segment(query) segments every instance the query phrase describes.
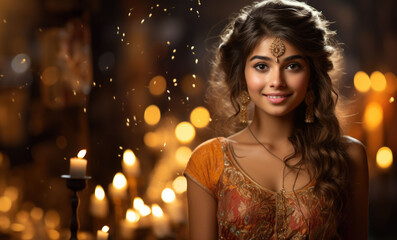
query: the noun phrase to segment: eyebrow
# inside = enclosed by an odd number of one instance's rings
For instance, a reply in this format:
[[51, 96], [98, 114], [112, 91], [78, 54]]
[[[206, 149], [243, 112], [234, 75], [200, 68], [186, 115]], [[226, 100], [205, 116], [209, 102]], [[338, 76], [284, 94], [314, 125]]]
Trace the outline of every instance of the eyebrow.
[[[271, 61], [272, 59], [266, 56], [264, 56], [256, 55], [252, 57], [251, 56], [250, 61], [257, 59], [263, 60], [266, 61]], [[284, 61], [288, 61], [296, 59], [306, 59], [301, 55], [294, 55], [290, 56], [284, 59]]]

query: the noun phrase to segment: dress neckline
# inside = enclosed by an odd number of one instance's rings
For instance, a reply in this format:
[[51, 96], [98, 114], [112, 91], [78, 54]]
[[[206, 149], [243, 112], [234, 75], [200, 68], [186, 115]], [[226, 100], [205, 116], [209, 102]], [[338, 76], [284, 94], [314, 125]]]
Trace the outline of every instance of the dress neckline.
[[[223, 146], [224, 152], [228, 160], [235, 166], [237, 170], [243, 174], [251, 183], [257, 186], [264, 191], [269, 193], [273, 195], [280, 194], [280, 192], [277, 192], [270, 189], [260, 184], [247, 173], [241, 166], [235, 158], [231, 152], [231, 142], [229, 139], [225, 138], [220, 138], [220, 141]], [[306, 190], [311, 187], [315, 185], [316, 181], [314, 177], [310, 182], [300, 188], [299, 188], [294, 191], [286, 191], [284, 194], [288, 195], [301, 192]]]

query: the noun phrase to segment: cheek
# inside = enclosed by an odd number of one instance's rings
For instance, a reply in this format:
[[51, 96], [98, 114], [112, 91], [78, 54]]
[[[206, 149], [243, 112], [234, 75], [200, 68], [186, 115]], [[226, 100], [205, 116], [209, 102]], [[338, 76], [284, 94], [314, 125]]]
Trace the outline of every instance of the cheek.
[[262, 88], [262, 83], [263, 81], [256, 75], [254, 71], [246, 70], [245, 73], [245, 78], [247, 86], [247, 87], [250, 91], [254, 91], [259, 89], [257, 88]]

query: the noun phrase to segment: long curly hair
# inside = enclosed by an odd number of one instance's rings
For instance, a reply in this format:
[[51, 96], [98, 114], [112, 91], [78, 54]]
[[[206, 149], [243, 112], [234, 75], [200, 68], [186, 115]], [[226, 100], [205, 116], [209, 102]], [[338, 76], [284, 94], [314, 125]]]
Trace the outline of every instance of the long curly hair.
[[[315, 94], [314, 111], [315, 119], [314, 123], [308, 124], [304, 122], [306, 106], [304, 102], [297, 107], [296, 112], [295, 128], [289, 140], [294, 146], [295, 154], [286, 159], [288, 167], [309, 166], [310, 174], [316, 179], [315, 194], [324, 201], [326, 221], [323, 228], [324, 232], [323, 239], [339, 239], [340, 224], [343, 220], [343, 215], [346, 192], [348, 166], [347, 162], [346, 143], [335, 112], [338, 95], [333, 85], [333, 74], [337, 69], [341, 54], [340, 44], [335, 40], [335, 32], [329, 29], [329, 23], [319, 11], [304, 3], [292, 0], [262, 0], [244, 8], [232, 20], [223, 31], [220, 37], [220, 42], [215, 51], [208, 91], [206, 96], [213, 108], [212, 114], [214, 122], [222, 123], [223, 129], [222, 134], [229, 134], [247, 126], [240, 123], [238, 116], [241, 108], [238, 98], [241, 92], [247, 89], [244, 72], [246, 59], [263, 37], [278, 37], [286, 40], [300, 50], [307, 57], [310, 67], [310, 77], [308, 89]], [[298, 154], [302, 156], [302, 160], [295, 166], [288, 165], [288, 161]]]

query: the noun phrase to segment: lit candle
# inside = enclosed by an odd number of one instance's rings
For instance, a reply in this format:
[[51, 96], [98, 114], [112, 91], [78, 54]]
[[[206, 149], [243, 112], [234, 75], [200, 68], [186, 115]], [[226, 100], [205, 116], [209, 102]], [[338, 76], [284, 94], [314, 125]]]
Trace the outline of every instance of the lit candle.
[[122, 165], [123, 171], [127, 177], [135, 177], [139, 176], [140, 172], [140, 165], [138, 160], [132, 150], [128, 149], [124, 150], [123, 159]]
[[112, 184], [109, 187], [109, 191], [113, 199], [123, 199], [126, 197], [127, 191], [127, 181], [125, 177], [122, 173], [119, 172], [115, 174]]
[[95, 193], [91, 195], [90, 200], [90, 208], [91, 214], [95, 217], [103, 219], [107, 216], [108, 212], [108, 202], [103, 189], [100, 185], [97, 185], [95, 189]]
[[132, 209], [128, 209], [126, 213], [126, 218], [122, 220], [120, 226], [120, 230], [122, 238], [129, 239], [133, 238], [134, 234], [135, 231], [138, 225], [139, 218], [140, 218], [138, 214], [133, 210]]
[[80, 151], [78, 155], [78, 158], [71, 158], [70, 161], [70, 173], [69, 173], [71, 178], [84, 178], [86, 174], [87, 161], [84, 157], [86, 153], [86, 150], [84, 149]]
[[108, 230], [109, 232], [109, 227], [107, 226], [103, 226], [102, 230], [98, 230], [97, 233], [97, 240], [108, 240], [109, 235]]
[[182, 223], [185, 221], [185, 213], [183, 209], [183, 205], [182, 202], [177, 199], [175, 194], [173, 190], [169, 188], [165, 188], [163, 191], [161, 196], [163, 201], [166, 203], [166, 208], [167, 212], [169, 215], [172, 222], [177, 224]]
[[159, 205], [155, 204], [153, 204], [152, 207], [152, 213], [153, 219], [152, 217], [153, 226], [153, 230], [156, 237], [161, 238], [165, 237], [170, 234], [170, 230], [168, 218], [163, 212]]
[[145, 205], [143, 200], [141, 198], [137, 197], [135, 199], [134, 197], [133, 205], [134, 209], [138, 211], [140, 216], [139, 225], [140, 228], [145, 228], [149, 227], [151, 223], [150, 221], [150, 217], [151, 209], [149, 206]]

